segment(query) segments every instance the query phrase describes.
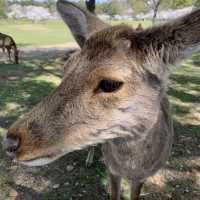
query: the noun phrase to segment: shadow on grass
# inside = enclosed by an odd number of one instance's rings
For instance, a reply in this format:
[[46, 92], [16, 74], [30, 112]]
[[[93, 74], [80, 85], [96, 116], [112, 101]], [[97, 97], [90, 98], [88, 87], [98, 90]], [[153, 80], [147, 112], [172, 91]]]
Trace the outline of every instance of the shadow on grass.
[[174, 180], [169, 180], [166, 182], [164, 187], [160, 188], [159, 188], [157, 184], [151, 184], [151, 190], [152, 192], [147, 193], [141, 196], [141, 200], [193, 200], [198, 200], [199, 198], [200, 193], [199, 192], [199, 185], [197, 184], [198, 180], [196, 178], [186, 177], [180, 177], [182, 178], [172, 179]]
[[[199, 146], [200, 142], [200, 125], [184, 124], [179, 123], [181, 122], [175, 121], [174, 120], [174, 125], [175, 139], [173, 149], [173, 159], [179, 160], [179, 159], [183, 158], [184, 160], [189, 159], [195, 158], [195, 157], [199, 158], [200, 156], [200, 150]], [[176, 165], [172, 166], [167, 166], [171, 169], [177, 170], [178, 166], [179, 165]], [[182, 166], [182, 167], [181, 171], [185, 170], [183, 168], [185, 166]], [[199, 168], [200, 170], [200, 165]]]
[[[28, 176], [38, 176], [38, 178], [44, 177], [51, 183], [47, 191], [38, 192], [32, 188], [22, 185], [18, 185], [14, 182], [10, 183], [11, 187], [13, 188], [20, 194], [19, 197], [20, 200], [27, 200], [31, 199], [36, 200], [36, 199], [41, 200], [53, 200], [74, 199], [78, 200], [80, 199], [95, 200], [93, 199], [103, 200], [108, 199], [108, 195], [101, 183], [101, 178], [99, 174], [99, 168], [102, 168], [102, 164], [97, 160], [98, 155], [96, 156], [95, 161], [92, 168], [85, 168], [85, 158], [88, 152], [85, 151], [75, 152], [64, 157], [57, 161], [58, 162], [53, 163], [47, 167], [42, 167], [36, 172]], [[69, 172], [66, 167], [70, 164], [74, 166], [73, 170]], [[53, 187], [59, 184], [58, 189]]]
[[[0, 93], [1, 98], [0, 99], [0, 112], [5, 112], [10, 110], [10, 113], [4, 115], [0, 115], [0, 123], [3, 128], [6, 128], [8, 123], [9, 124], [13, 123], [16, 119], [22, 112], [26, 111], [32, 107], [42, 99], [43, 97], [48, 95], [55, 87], [55, 85], [44, 81], [26, 81], [20, 80], [22, 81], [12, 82], [12, 83], [1, 88]], [[16, 112], [11, 112], [14, 111]]]
[[[103, 200], [109, 199], [108, 194], [102, 184], [102, 178], [106, 177], [105, 170], [101, 161], [100, 162], [101, 153], [100, 148], [97, 148], [95, 154], [94, 162], [90, 168], [87, 168], [85, 164], [85, 159], [87, 155], [87, 150], [74, 152], [65, 156], [57, 161], [47, 166], [41, 167], [35, 167], [17, 166], [9, 161], [6, 157], [4, 152], [0, 146], [0, 161], [3, 161], [3, 165], [1, 162], [0, 183], [0, 189], [1, 193], [0, 198], [5, 199], [11, 193], [9, 192], [15, 190], [18, 194], [17, 200], [57, 200], [72, 199], [77, 200], [81, 199], [94, 200], [94, 199]], [[68, 166], [72, 166], [71, 170], [68, 169]], [[3, 140], [0, 136], [0, 142]], [[41, 186], [42, 190], [37, 188]]]
[[169, 95], [177, 98], [181, 99], [182, 102], [194, 102], [192, 103], [196, 102], [199, 102], [199, 97], [197, 94], [196, 96], [185, 92], [183, 91], [179, 91], [173, 88], [170, 88], [169, 92], [168, 93]]
[[[87, 155], [87, 151], [82, 151], [76, 152], [66, 155], [63, 159], [59, 160], [54, 164], [51, 164], [48, 171], [42, 175], [46, 176], [48, 175], [51, 181], [53, 185], [59, 182], [60, 186], [57, 190], [52, 190], [43, 194], [43, 199], [47, 200], [51, 200], [58, 199], [56, 200], [69, 199], [80, 199], [95, 200], [93, 199], [103, 200], [108, 199], [108, 195], [103, 185], [102, 184], [101, 179], [106, 176], [104, 167], [100, 161], [101, 154], [100, 149], [96, 149], [95, 154], [94, 162], [90, 168], [85, 167], [85, 162]], [[69, 172], [66, 167], [62, 166], [73, 165], [74, 169]], [[57, 193], [54, 192], [57, 191]]]
[[192, 64], [197, 67], [200, 67], [200, 53], [198, 53], [194, 55], [192, 60]]
[[[55, 66], [59, 65], [57, 64], [63, 64], [61, 63], [56, 63], [55, 59], [54, 58], [50, 58], [47, 60], [34, 59], [32, 60], [26, 60], [18, 65], [14, 64], [0, 64], [0, 78], [3, 77], [4, 77], [5, 80], [18, 80], [23, 78], [27, 78], [36, 77], [42, 74], [49, 74], [62, 78], [63, 74], [59, 68]], [[17, 77], [13, 79], [12, 78], [12, 77]], [[54, 66], [51, 65], [56, 65]], [[49, 65], [49, 69], [48, 67]], [[1, 82], [1, 78], [0, 80]]]
[[175, 74], [173, 75], [171, 75], [171, 80], [175, 81], [180, 84], [189, 84], [187, 83], [191, 84], [195, 84], [200, 85], [200, 81], [199, 77], [195, 76], [191, 76], [180, 74], [182, 75]]

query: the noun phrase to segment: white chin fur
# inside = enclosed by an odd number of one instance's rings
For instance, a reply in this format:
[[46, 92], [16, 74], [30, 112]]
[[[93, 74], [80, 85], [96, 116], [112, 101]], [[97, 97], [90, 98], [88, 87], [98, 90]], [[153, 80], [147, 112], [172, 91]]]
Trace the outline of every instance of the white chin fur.
[[56, 159], [44, 158], [38, 158], [38, 159], [27, 161], [20, 161], [21, 164], [28, 166], [42, 166], [50, 163], [54, 161]]
[[50, 158], [51, 157], [38, 158], [28, 161], [15, 161], [18, 162], [24, 165], [29, 166], [41, 166], [46, 165], [53, 162], [66, 154], [70, 152], [68, 151], [66, 152], [64, 152], [64, 153], [54, 157]]

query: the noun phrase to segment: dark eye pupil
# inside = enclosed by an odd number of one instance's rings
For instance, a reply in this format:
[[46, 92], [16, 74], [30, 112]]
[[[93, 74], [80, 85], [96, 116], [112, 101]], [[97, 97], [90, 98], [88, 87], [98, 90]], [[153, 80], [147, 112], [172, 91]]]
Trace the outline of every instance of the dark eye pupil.
[[104, 92], [113, 92], [117, 90], [122, 86], [123, 82], [119, 81], [109, 80], [102, 80], [99, 85], [99, 89], [100, 89]]

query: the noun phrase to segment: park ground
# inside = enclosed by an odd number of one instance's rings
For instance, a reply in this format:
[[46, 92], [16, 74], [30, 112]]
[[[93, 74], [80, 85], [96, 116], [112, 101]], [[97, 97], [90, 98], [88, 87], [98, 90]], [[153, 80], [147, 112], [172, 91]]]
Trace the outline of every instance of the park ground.
[[[0, 21], [1, 30], [13, 36], [16, 40], [21, 50], [20, 56], [22, 58], [19, 65], [12, 64], [7, 61], [0, 59], [0, 143], [10, 124], [40, 101], [43, 97], [49, 94], [61, 81], [63, 74], [62, 68], [68, 49], [76, 47], [71, 36], [63, 23], [59, 21], [51, 21], [38, 24], [29, 22], [30, 21]], [[172, 104], [172, 111], [176, 136], [171, 157], [164, 168], [158, 172], [155, 176], [149, 178], [142, 191], [142, 200], [200, 200], [200, 54], [197, 54], [172, 73], [170, 78], [169, 97]], [[109, 199], [107, 188], [107, 176], [101, 158], [100, 146], [96, 147], [94, 161], [90, 167], [86, 167], [85, 163], [88, 151], [88, 149], [72, 153], [47, 166], [41, 167], [33, 167], [29, 168], [11, 163], [6, 158], [5, 154], [0, 144], [0, 200], [105, 200]], [[129, 189], [127, 181], [123, 181], [123, 195], [125, 200], [129, 194]], [[132, 25], [136, 27], [139, 22], [133, 22]], [[149, 22], [145, 22], [143, 26], [148, 26]]]

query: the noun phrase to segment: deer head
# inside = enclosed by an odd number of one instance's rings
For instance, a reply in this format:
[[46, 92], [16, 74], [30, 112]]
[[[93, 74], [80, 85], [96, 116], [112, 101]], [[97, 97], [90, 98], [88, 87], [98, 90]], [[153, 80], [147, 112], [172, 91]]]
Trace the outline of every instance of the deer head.
[[81, 51], [75, 54], [69, 59], [65, 65], [65, 74], [61, 85], [45, 98], [28, 113], [9, 128], [5, 145], [8, 153], [18, 161], [27, 165], [43, 165], [51, 162], [63, 155], [69, 152], [83, 148], [89, 145], [95, 145], [119, 137], [130, 137], [134, 138], [136, 143], [142, 138], [147, 137], [149, 132], [157, 121], [159, 116], [160, 108], [160, 102], [165, 95], [166, 91], [167, 79], [169, 72], [169, 66], [189, 56], [200, 48], [200, 9], [186, 16], [166, 24], [140, 31], [136, 31], [130, 27], [125, 25], [115, 26], [111, 27], [102, 22], [95, 16], [87, 12], [75, 5], [66, 1], [60, 0], [57, 3], [57, 8], [63, 19], [69, 27], [81, 48]]

